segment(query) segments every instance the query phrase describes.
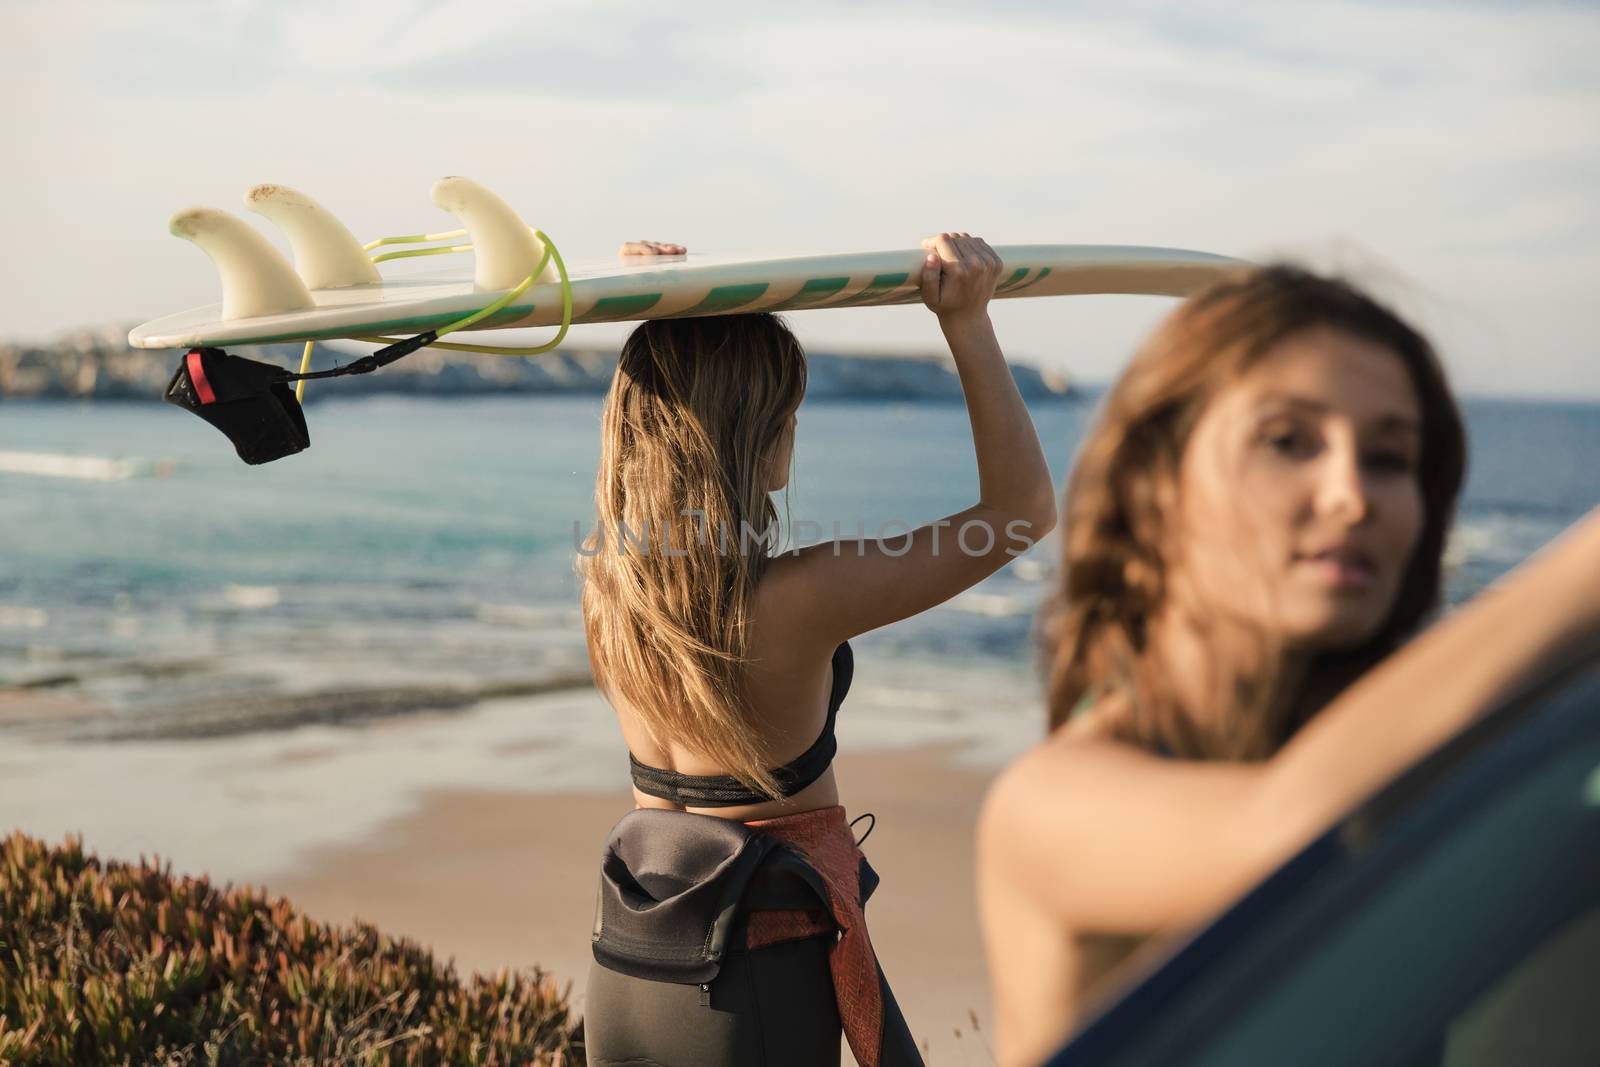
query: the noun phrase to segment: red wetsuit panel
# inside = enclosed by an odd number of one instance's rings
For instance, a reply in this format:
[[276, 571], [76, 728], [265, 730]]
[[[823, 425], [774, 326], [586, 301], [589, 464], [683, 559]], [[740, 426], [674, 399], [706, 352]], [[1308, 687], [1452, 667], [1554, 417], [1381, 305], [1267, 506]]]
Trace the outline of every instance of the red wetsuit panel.
[[861, 1067], [878, 1067], [884, 1022], [884, 1006], [880, 987], [879, 968], [866, 928], [860, 890], [862, 853], [857, 847], [843, 807], [838, 805], [785, 816], [744, 822], [746, 826], [775, 835], [801, 853], [808, 863], [820, 874], [830, 894], [831, 921], [821, 920], [820, 913], [800, 911], [752, 911], [747, 919], [747, 942], [751, 948], [782, 942], [837, 927], [844, 934], [830, 949], [830, 966], [841, 1023], [850, 1047]]

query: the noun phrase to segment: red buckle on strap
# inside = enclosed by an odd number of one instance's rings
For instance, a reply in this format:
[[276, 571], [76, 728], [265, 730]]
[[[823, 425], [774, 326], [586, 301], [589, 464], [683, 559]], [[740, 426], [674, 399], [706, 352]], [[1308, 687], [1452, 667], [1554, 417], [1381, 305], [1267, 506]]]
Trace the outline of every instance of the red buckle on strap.
[[196, 394], [201, 404], [210, 404], [216, 402], [216, 396], [205, 375], [200, 349], [191, 349], [187, 354], [186, 358], [188, 373], [195, 387]]

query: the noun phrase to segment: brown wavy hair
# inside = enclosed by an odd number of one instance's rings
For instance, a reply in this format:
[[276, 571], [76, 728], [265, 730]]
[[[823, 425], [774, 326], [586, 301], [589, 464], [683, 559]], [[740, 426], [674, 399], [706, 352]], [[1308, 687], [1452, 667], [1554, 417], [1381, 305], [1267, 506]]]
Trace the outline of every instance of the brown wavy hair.
[[672, 741], [713, 760], [748, 787], [775, 798], [781, 794], [749, 715], [745, 681], [752, 595], [770, 557], [777, 515], [767, 488], [790, 418], [803, 398], [807, 377], [804, 351], [783, 322], [770, 314], [647, 321], [632, 332], [623, 347], [602, 416], [602, 451], [595, 490], [596, 524], [578, 561], [585, 628], [596, 678], [608, 696], [621, 695], [663, 749]]
[[[1142, 747], [1187, 758], [1254, 759], [1267, 757], [1337, 692], [1401, 643], [1439, 603], [1443, 551], [1465, 469], [1465, 430], [1442, 367], [1431, 345], [1420, 333], [1352, 284], [1283, 263], [1234, 273], [1191, 297], [1158, 327], [1102, 402], [1097, 422], [1081, 446], [1064, 502], [1060, 583], [1045, 605], [1038, 630], [1047, 683], [1050, 727], [1059, 727], [1083, 697], [1116, 690], [1127, 697], [1127, 712], [1109, 721], [1111, 735]], [[1257, 635], [1257, 650], [1269, 656], [1229, 675], [1220, 648], [1211, 663], [1224, 665], [1218, 691], [1232, 711], [1208, 726], [1185, 714], [1151, 659], [1151, 625], [1170, 594], [1170, 523], [1182, 454], [1200, 415], [1214, 397], [1280, 341], [1314, 327], [1325, 327], [1387, 347], [1404, 363], [1420, 404], [1422, 443], [1416, 473], [1424, 506], [1423, 529], [1385, 622], [1358, 648], [1318, 656], [1294, 700], [1274, 700], [1276, 644], [1270, 634]]]

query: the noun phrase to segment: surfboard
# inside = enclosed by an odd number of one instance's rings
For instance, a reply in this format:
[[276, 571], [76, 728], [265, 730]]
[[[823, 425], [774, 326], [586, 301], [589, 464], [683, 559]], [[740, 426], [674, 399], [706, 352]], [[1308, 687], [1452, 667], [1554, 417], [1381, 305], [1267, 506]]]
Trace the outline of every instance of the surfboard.
[[[258, 231], [224, 211], [198, 207], [173, 216], [170, 232], [195, 243], [216, 261], [223, 285], [224, 301], [146, 322], [130, 331], [129, 342], [140, 349], [260, 344], [419, 333], [448, 325], [523, 287], [507, 305], [470, 327], [474, 330], [561, 325], [564, 289], [542, 233], [532, 229], [503, 201], [469, 179], [451, 177], [434, 186], [433, 201], [466, 224], [453, 233], [386, 239], [363, 246], [326, 209], [298, 192], [274, 185], [257, 186], [246, 195], [246, 204], [285, 231], [294, 247], [294, 266]], [[921, 248], [869, 252], [609, 257], [566, 264], [573, 324], [757, 312], [804, 311], [906, 304], [920, 301]], [[1112, 293], [1184, 296], [1243, 264], [1229, 257], [1181, 249], [1115, 245], [1031, 244], [997, 246], [1005, 266], [995, 294], [998, 299]], [[473, 264], [454, 271], [386, 278], [376, 269], [378, 259], [470, 249]], [[450, 238], [469, 233], [472, 244], [368, 256], [377, 245]]]
[[[569, 264], [575, 325], [666, 317], [864, 307], [914, 303], [920, 300], [921, 249], [859, 253], [750, 255], [690, 255], [613, 258]], [[256, 344], [421, 331], [452, 322], [502, 296], [504, 291], [481, 291], [466, 273], [443, 273], [312, 292], [315, 308], [226, 321], [218, 303], [147, 322], [130, 332], [130, 344], [143, 349]], [[1241, 263], [1224, 257], [1175, 249], [1103, 245], [1008, 245], [995, 248], [1005, 264], [996, 298], [1122, 293], [1184, 296]], [[560, 284], [541, 284], [473, 328], [492, 329], [559, 325], [562, 315]]]

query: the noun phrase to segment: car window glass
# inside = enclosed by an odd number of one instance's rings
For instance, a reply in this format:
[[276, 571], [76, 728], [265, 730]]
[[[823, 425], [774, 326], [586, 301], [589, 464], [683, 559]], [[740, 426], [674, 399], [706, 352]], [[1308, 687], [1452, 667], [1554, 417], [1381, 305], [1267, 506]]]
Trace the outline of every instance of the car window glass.
[[1449, 1026], [1444, 1067], [1501, 1067], [1508, 1064], [1537, 1064], [1543, 1067], [1594, 1067], [1600, 1063], [1600, 909], [1594, 908], [1567, 924], [1488, 990]]
[[[1600, 772], [1600, 736], [1590, 735], [1551, 757], [1446, 825], [1398, 831], [1395, 843], [1408, 851], [1335, 921], [1316, 932], [1299, 957], [1281, 972], [1184, 1062], [1209, 1065], [1267, 1062], [1292, 1049], [1298, 1064], [1381, 1063], [1454, 1067], [1476, 1067], [1481, 1063], [1566, 1063], [1542, 1054], [1499, 1054], [1514, 1032], [1537, 1024], [1502, 1018], [1500, 1006], [1548, 985], [1576, 982], [1589, 993], [1574, 1017], [1570, 1000], [1541, 998], [1539, 1023], [1550, 1032], [1544, 1047], [1563, 1057], [1568, 1049], [1591, 1049], [1600, 1014], [1595, 988], [1591, 917], [1600, 904], [1600, 810], [1593, 783]], [[1600, 1061], [1592, 1055], [1575, 1061], [1593, 1067]]]

